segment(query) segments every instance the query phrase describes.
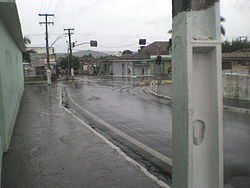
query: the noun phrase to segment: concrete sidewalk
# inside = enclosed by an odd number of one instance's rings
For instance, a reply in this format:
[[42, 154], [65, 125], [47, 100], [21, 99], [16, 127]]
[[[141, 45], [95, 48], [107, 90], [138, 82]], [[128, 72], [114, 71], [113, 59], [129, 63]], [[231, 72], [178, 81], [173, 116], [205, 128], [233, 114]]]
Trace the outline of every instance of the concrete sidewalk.
[[[233, 99], [223, 98], [224, 110], [225, 110], [242, 113], [250, 114], [250, 101], [248, 100], [241, 100]], [[157, 97], [167, 99], [172, 100], [172, 91], [171, 84], [167, 84], [165, 85], [161, 85], [157, 88], [157, 92], [154, 91], [148, 87], [148, 91], [153, 95]]]
[[4, 154], [2, 181], [2, 188], [156, 188], [160, 187], [157, 183], [143, 173], [141, 169], [137, 166], [132, 164], [118, 153], [115, 149], [111, 148], [106, 142], [95, 134], [81, 123], [73, 116], [64, 110], [59, 104], [59, 89], [57, 85], [52, 85], [50, 88], [45, 85], [27, 85], [25, 89], [11, 143], [9, 151]]

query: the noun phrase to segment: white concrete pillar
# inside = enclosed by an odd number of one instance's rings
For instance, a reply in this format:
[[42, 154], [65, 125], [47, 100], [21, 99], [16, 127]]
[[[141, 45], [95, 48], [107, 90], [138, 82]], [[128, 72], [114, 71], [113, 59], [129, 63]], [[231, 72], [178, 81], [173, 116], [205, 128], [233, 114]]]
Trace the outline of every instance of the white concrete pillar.
[[50, 85], [51, 85], [51, 71], [48, 67], [47, 69], [47, 84]]
[[220, 7], [219, 0], [173, 0], [173, 94], [174, 98], [173, 105], [173, 188], [223, 188], [223, 136], [222, 113], [222, 94], [221, 45], [220, 20]]

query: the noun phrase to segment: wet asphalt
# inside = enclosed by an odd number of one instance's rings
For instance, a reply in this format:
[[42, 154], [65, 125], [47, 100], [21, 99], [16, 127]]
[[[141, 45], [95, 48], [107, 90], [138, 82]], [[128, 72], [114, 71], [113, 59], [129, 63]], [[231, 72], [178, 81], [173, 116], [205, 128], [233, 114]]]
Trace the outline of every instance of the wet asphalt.
[[[79, 105], [93, 113], [97, 116], [115, 127], [155, 150], [167, 156], [171, 157], [172, 153], [171, 148], [172, 116], [171, 107], [168, 101], [151, 96], [144, 87], [133, 86], [134, 80], [116, 78], [110, 79], [105, 78], [81, 77], [79, 81], [67, 84], [69, 88], [72, 97]], [[224, 111], [224, 174], [225, 184], [229, 184], [236, 188], [250, 188], [250, 115]]]
[[42, 85], [26, 86], [21, 103], [9, 150], [3, 155], [3, 165], [1, 183], [1, 188], [112, 188], [159, 188], [159, 185], [146, 176], [137, 166], [133, 165], [112, 148], [103, 140], [78, 121], [75, 117], [65, 111], [59, 104], [59, 88], [57, 84], [50, 86]]

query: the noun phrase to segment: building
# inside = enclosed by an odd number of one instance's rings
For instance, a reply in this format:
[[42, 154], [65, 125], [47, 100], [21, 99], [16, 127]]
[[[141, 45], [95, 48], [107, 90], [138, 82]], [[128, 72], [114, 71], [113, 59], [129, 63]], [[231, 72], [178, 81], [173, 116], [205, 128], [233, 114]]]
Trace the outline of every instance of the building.
[[152, 55], [150, 58], [149, 62], [151, 75], [158, 75], [166, 77], [166, 79], [171, 79], [172, 77], [172, 56], [170, 55], [161, 55], [161, 63], [160, 65], [156, 63], [157, 61], [157, 55]]
[[[158, 41], [160, 42], [155, 42], [147, 46], [142, 49], [137, 53], [128, 54], [124, 54], [120, 56], [111, 56], [98, 59], [85, 59], [81, 61], [81, 68], [80, 72], [84, 74], [91, 75], [111, 75], [119, 77], [123, 77], [146, 76], [163, 76], [171, 79], [172, 66], [171, 61], [171, 55], [169, 55], [169, 43], [164, 41]], [[159, 64], [156, 63], [158, 56], [161, 56], [161, 63]]]
[[[15, 124], [16, 116], [19, 108], [19, 104], [21, 99], [24, 87], [23, 75], [22, 58], [22, 53], [24, 49], [23, 38], [20, 25], [19, 18], [15, 1], [11, 0], [0, 0], [0, 60], [0, 162], [2, 159], [2, 154], [7, 151], [11, 138], [13, 128]], [[1, 169], [1, 162], [0, 163], [0, 171]]]
[[[164, 76], [171, 77], [172, 68], [171, 61], [171, 57], [169, 54], [169, 43], [164, 41], [157, 41], [141, 49], [138, 53], [121, 55], [121, 57], [110, 60], [112, 62], [113, 68], [113, 75], [122, 76], [160, 76], [158, 75]], [[161, 63], [159, 64], [156, 63], [158, 56], [161, 56]]]
[[[33, 53], [30, 53], [30, 58], [31, 62], [25, 62], [24, 65], [24, 72], [25, 78], [37, 77], [41, 78], [46, 77], [47, 60], [46, 49], [45, 47], [29, 47], [25, 49]], [[49, 48], [49, 52], [50, 56], [49, 57], [50, 61], [50, 65], [51, 71], [55, 73], [56, 71], [56, 57], [53, 46]]]
[[[163, 41], [157, 41], [147, 46], [140, 50], [140, 53], [145, 54], [151, 59], [148, 62], [150, 66], [150, 74], [153, 75], [157, 75], [166, 76], [170, 78], [172, 70], [171, 57], [169, 54], [169, 50], [170, 46], [169, 47], [169, 42]], [[158, 55], [159, 56], [161, 57], [161, 63], [159, 64], [156, 63]]]
[[241, 74], [245, 74], [249, 75], [250, 73], [250, 49], [243, 49], [228, 53], [223, 53], [222, 56], [222, 61], [223, 73], [232, 73]]
[[136, 53], [134, 54], [125, 54], [118, 58], [117, 57], [110, 60], [112, 63], [112, 74], [116, 76], [128, 77], [137, 76], [148, 76], [150, 75], [150, 71], [148, 61], [149, 60], [145, 54]]

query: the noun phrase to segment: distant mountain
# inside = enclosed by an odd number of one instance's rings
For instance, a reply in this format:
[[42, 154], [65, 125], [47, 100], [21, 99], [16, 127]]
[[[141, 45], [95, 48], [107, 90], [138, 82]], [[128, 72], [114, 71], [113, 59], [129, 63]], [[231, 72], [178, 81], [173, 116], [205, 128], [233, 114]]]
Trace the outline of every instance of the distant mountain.
[[73, 55], [78, 57], [82, 57], [82, 56], [91, 54], [92, 56], [96, 58], [102, 56], [108, 56], [108, 54], [102, 52], [89, 50], [80, 50], [82, 51], [73, 52]]
[[[73, 56], [82, 57], [82, 56], [91, 54], [93, 57], [97, 58], [101, 56], [108, 56], [109, 54], [103, 52], [88, 50], [80, 50], [82, 51], [73, 52]], [[57, 53], [57, 55], [56, 53], [57, 57], [63, 57], [67, 56], [67, 53]]]
[[66, 57], [67, 55], [67, 53], [56, 53], [56, 56], [59, 57]]
[[119, 53], [119, 51], [103, 51], [103, 53], [105, 53], [109, 55], [115, 55]]

